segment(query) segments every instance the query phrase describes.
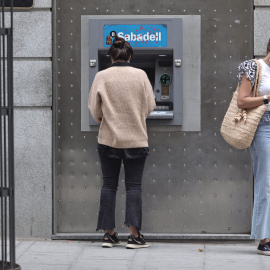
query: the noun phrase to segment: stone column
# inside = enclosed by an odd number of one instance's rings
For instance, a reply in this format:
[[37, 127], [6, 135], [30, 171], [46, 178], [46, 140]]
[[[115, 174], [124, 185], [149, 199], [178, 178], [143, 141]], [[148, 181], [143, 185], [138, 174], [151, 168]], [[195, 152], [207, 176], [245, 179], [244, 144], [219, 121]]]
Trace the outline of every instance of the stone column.
[[34, 8], [29, 10], [15, 10], [14, 15], [14, 74], [15, 136], [15, 150], [16, 216], [16, 237], [37, 237], [46, 238], [51, 237], [52, 231], [52, 10], [51, 12], [52, 4], [51, 0], [35, 0]]
[[270, 22], [270, 0], [255, 0], [254, 3], [255, 7], [254, 16], [254, 54], [255, 56], [261, 58], [259, 57], [265, 56], [266, 52], [267, 43], [270, 37], [270, 26], [269, 28]]

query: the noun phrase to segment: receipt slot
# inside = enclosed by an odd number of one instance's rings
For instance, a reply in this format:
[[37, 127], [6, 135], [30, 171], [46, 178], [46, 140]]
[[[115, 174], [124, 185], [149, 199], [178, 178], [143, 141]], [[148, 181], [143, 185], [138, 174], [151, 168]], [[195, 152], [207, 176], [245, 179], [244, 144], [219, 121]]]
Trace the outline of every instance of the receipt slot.
[[[89, 20], [89, 49], [89, 86], [91, 86], [96, 73], [111, 66], [111, 60], [108, 51], [113, 41], [115, 34], [124, 38], [132, 47], [134, 51], [130, 64], [134, 67], [139, 68], [145, 71], [151, 83], [156, 102], [156, 109], [147, 117], [147, 125], [163, 126], [164, 125], [181, 126], [183, 119], [183, 79], [182, 56], [183, 52], [182, 25], [182, 18], [145, 18], [119, 19], [119, 17], [112, 18], [111, 16], [107, 19], [92, 16]], [[89, 119], [89, 125], [92, 126], [98, 125], [90, 114]]]

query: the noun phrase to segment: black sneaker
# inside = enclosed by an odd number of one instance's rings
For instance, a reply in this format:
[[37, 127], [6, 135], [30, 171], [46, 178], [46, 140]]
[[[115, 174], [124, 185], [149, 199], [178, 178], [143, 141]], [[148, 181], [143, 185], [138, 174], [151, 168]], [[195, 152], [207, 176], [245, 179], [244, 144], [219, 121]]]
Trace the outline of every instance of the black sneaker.
[[259, 244], [257, 249], [257, 253], [260, 254], [270, 256], [270, 242], [267, 243], [263, 245]]
[[116, 231], [113, 235], [108, 234], [110, 233], [105, 233], [105, 234], [103, 238], [103, 242], [102, 247], [105, 247], [110, 248], [114, 246], [118, 246], [122, 244], [121, 243], [118, 238], [117, 235]]
[[128, 240], [128, 242], [126, 246], [127, 249], [132, 249], [145, 248], [149, 247], [149, 245], [145, 240], [142, 234], [138, 234], [140, 235], [136, 238], [134, 235], [129, 235]]

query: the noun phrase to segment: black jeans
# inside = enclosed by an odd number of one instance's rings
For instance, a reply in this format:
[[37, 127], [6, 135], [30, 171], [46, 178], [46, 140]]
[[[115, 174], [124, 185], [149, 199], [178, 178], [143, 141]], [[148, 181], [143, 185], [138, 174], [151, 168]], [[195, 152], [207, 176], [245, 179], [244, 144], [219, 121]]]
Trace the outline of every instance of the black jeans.
[[100, 149], [98, 149], [103, 177], [103, 184], [101, 192], [97, 230], [111, 230], [115, 228], [115, 212], [116, 194], [118, 187], [119, 174], [122, 162], [123, 161], [125, 173], [126, 202], [125, 225], [129, 226], [133, 226], [140, 230], [142, 221], [142, 178], [146, 157], [146, 156], [133, 159], [127, 159], [124, 153], [124, 150], [118, 150], [123, 151], [122, 155], [118, 158], [108, 156]]

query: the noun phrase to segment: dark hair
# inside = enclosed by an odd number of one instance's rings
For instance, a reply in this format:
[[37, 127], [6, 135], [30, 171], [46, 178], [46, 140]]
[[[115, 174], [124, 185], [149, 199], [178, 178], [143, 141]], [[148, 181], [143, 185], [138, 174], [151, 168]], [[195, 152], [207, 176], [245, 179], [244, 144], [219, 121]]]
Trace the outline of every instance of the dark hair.
[[267, 55], [270, 51], [270, 37], [268, 42], [267, 49]]
[[121, 60], [124, 61], [128, 61], [131, 55], [132, 57], [133, 53], [133, 50], [129, 43], [124, 40], [126, 39], [117, 36], [116, 34], [114, 37], [113, 43], [110, 48], [108, 52], [108, 53], [112, 58], [115, 61]]

